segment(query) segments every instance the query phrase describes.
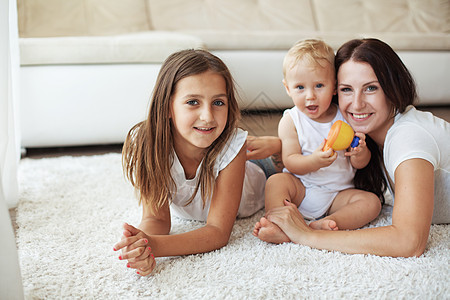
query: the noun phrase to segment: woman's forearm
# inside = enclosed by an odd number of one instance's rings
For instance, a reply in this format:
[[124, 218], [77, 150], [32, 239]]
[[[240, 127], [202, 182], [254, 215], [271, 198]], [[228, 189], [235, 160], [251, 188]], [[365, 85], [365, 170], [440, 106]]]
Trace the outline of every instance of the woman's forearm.
[[416, 213], [403, 213], [403, 211], [395, 213], [395, 207], [392, 219], [392, 225], [388, 226], [355, 230], [330, 231], [322, 230], [314, 230], [306, 224], [302, 216], [294, 204], [285, 201], [285, 206], [272, 209], [267, 214], [268, 220], [279, 226], [292, 242], [314, 248], [332, 251], [338, 251], [351, 254], [370, 254], [382, 256], [403, 257], [419, 256], [424, 252], [428, 239], [431, 217], [426, 216], [421, 218], [415, 218], [415, 221], [410, 217]]
[[304, 235], [298, 232], [288, 236], [295, 243], [306, 245], [314, 248], [353, 254], [371, 254], [380, 256], [405, 257], [420, 256], [423, 252], [425, 248], [423, 243], [418, 242], [417, 236], [412, 232], [403, 232], [394, 226], [388, 226], [348, 231], [332, 231], [318, 230], [312, 231]]

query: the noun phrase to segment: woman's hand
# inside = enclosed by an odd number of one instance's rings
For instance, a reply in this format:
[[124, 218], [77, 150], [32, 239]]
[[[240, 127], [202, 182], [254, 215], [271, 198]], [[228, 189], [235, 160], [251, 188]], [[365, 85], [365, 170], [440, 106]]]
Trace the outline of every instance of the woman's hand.
[[120, 260], [128, 260], [127, 267], [136, 269], [138, 274], [142, 276], [146, 276], [150, 274], [153, 270], [156, 265], [156, 262], [149, 243], [149, 237], [142, 231], [129, 224], [125, 223], [123, 235], [120, 242], [117, 243], [114, 247], [114, 251], [122, 250], [122, 253], [119, 257]]
[[284, 206], [275, 208], [266, 213], [266, 218], [270, 221], [279, 226], [284, 233], [288, 236], [291, 241], [298, 244], [302, 244], [307, 235], [313, 231], [306, 223], [303, 217], [296, 206], [296, 205], [284, 199]]
[[281, 153], [281, 141], [278, 137], [270, 136], [262, 136], [258, 137], [252, 136], [247, 136], [247, 159], [262, 159], [267, 158], [275, 154]]

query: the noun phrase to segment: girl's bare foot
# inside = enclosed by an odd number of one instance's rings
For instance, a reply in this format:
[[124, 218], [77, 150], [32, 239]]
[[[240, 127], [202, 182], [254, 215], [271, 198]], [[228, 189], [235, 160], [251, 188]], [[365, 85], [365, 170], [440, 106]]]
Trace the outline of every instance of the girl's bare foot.
[[279, 244], [286, 242], [290, 242], [290, 240], [284, 232], [275, 224], [271, 222], [264, 217], [262, 217], [259, 222], [256, 223], [253, 231], [253, 235], [266, 242], [272, 243]]
[[338, 227], [335, 221], [331, 219], [324, 218], [319, 220], [311, 222], [309, 225], [312, 228], [318, 230], [338, 230]]

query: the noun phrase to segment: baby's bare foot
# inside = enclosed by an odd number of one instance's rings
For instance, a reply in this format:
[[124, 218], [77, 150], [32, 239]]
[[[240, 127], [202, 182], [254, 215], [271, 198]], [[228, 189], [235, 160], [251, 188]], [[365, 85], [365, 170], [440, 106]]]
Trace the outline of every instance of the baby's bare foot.
[[318, 230], [338, 230], [338, 227], [335, 221], [331, 219], [324, 218], [316, 221], [311, 222], [309, 225], [312, 228]]
[[266, 242], [272, 243], [279, 244], [286, 242], [290, 242], [290, 240], [284, 232], [275, 224], [271, 222], [264, 217], [262, 217], [260, 221], [255, 224], [255, 228], [253, 232], [253, 235]]
[[262, 227], [260, 222], [257, 222], [254, 227], [254, 229], [252, 233], [255, 237], [258, 237], [259, 231], [261, 228]]

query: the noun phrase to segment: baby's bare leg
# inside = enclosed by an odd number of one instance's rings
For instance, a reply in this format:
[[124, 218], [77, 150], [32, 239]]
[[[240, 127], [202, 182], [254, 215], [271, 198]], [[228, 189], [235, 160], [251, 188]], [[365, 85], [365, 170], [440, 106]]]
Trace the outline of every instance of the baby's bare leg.
[[298, 207], [301, 203], [305, 195], [305, 189], [303, 185], [300, 180], [293, 175], [289, 173], [278, 173], [273, 175], [267, 180], [265, 188], [265, 208], [266, 212], [276, 207], [283, 207], [285, 199], [293, 203]]
[[337, 227], [341, 230], [348, 229], [356, 229], [364, 226], [377, 217], [381, 210], [381, 202], [375, 194], [357, 189], [347, 189], [339, 193], [334, 200], [330, 208], [330, 214], [325, 218], [316, 222], [331, 220], [335, 222]]
[[[299, 179], [288, 173], [279, 173], [271, 176], [266, 182], [265, 195], [265, 210], [267, 212], [276, 207], [284, 206], [284, 200], [286, 199], [291, 202], [292, 202], [299, 206], [304, 196], [305, 192], [304, 188]], [[266, 242], [277, 243], [290, 242], [290, 240], [279, 227], [263, 217], [260, 221], [256, 223], [253, 231], [253, 235]]]

